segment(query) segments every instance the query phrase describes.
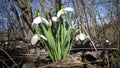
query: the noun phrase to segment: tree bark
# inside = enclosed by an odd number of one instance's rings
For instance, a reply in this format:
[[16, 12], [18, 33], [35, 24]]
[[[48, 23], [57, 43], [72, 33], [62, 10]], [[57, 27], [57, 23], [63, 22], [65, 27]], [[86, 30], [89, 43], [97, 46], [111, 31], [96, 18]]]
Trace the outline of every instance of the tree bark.
[[33, 20], [31, 6], [31, 2], [33, 1], [27, 0], [15, 0], [18, 4], [19, 9], [20, 7], [21, 12], [21, 16], [18, 16], [19, 11], [18, 13], [16, 9], [15, 10], [15, 5], [13, 5], [13, 1], [11, 0], [10, 0], [10, 4], [13, 10], [13, 12], [14, 12], [19, 23], [21, 24], [24, 34], [25, 38], [24, 36], [25, 39], [30, 39], [32, 35], [34, 32], [31, 26], [32, 20]]

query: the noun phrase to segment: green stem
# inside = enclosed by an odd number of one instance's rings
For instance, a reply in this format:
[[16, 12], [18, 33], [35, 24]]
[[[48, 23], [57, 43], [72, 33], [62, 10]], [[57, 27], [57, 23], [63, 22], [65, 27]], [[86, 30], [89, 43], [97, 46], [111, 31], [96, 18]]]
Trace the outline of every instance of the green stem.
[[35, 29], [35, 34], [37, 34], [39, 41], [40, 39], [40, 35], [39, 28], [37, 26]]

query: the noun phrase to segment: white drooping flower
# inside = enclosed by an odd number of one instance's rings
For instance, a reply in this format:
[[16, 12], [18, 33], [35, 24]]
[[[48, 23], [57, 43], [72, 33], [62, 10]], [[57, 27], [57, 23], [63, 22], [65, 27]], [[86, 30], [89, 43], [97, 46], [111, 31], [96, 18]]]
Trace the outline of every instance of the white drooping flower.
[[51, 25], [50, 24], [45, 18], [37, 17], [33, 20], [32, 26], [33, 28], [38, 27], [38, 25], [42, 22], [47, 25]]
[[38, 24], [43, 21], [41, 19], [40, 17], [36, 17], [33, 21], [33, 23]]
[[59, 21], [58, 20], [58, 18], [56, 17], [52, 17], [52, 20], [55, 22]]
[[86, 39], [86, 35], [82, 33], [82, 34], [79, 35], [80, 40], [82, 40], [82, 41]]
[[42, 21], [40, 17], [37, 17], [33, 20], [32, 25], [33, 28], [38, 27], [39, 23], [43, 22]]
[[33, 37], [31, 39], [31, 44], [34, 45], [38, 42], [39, 38], [37, 34], [33, 35]]
[[[36, 34], [35, 33], [31, 39], [31, 44], [34, 45], [38, 42], [39, 38], [40, 37]], [[45, 40], [47, 40], [45, 36], [41, 35], [40, 36], [41, 38]]]
[[62, 14], [62, 10], [59, 10], [57, 14], [57, 18], [59, 18]]
[[89, 40], [89, 36], [87, 36], [83, 33], [81, 33], [75, 37], [75, 40], [78, 41], [80, 39], [82, 41], [88, 38]]
[[74, 10], [74, 9], [70, 7], [68, 7], [64, 8], [62, 11], [62, 9], [58, 11], [57, 15], [58, 19], [65, 11], [65, 13], [68, 12], [73, 12]]
[[55, 22], [57, 22], [59, 17], [65, 13], [68, 12], [73, 12], [74, 11], [73, 8], [69, 7], [65, 7], [67, 8], [64, 8], [58, 11], [57, 16], [58, 17], [53, 16], [55, 17], [52, 17], [52, 20]]

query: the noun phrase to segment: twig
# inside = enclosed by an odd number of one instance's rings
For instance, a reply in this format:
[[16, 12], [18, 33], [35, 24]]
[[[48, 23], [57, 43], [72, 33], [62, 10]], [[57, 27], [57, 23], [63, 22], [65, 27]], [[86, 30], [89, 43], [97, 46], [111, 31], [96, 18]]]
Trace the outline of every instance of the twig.
[[65, 68], [69, 66], [70, 67], [78, 66], [86, 64], [89, 64], [97, 62], [98, 61], [94, 61], [90, 62], [84, 62], [80, 63], [82, 62], [78, 63], [69, 63], [71, 62], [67, 63], [56, 64], [57, 62], [43, 66], [37, 68], [46, 68], [52, 66], [54, 66], [54, 67], [55, 68], [55, 66], [57, 67], [58, 66], [60, 68], [60, 66], [63, 66], [61, 67], [66, 66]]
[[9, 67], [1, 58], [0, 61], [4, 62], [2, 63], [5, 64], [6, 67], [9, 68]]
[[[22, 63], [23, 59], [23, 57], [18, 64], [17, 62], [18, 65]], [[15, 68], [16, 65], [12, 65], [11, 68]]]
[[16, 66], [18, 68], [20, 68], [18, 66], [12, 58], [4, 49], [0, 48], [0, 50], [4, 52], [10, 59]]
[[37, 68], [44, 68], [55, 65], [56, 63], [57, 62], [53, 63], [43, 66]]

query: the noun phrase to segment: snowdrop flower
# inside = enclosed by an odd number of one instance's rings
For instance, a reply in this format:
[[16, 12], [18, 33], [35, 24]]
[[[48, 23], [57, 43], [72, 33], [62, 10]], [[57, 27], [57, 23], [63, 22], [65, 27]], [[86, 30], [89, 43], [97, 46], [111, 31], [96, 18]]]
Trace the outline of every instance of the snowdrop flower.
[[40, 17], [36, 17], [33, 21], [32, 26], [33, 28], [38, 27], [38, 24], [43, 21], [41, 19]]
[[[62, 15], [67, 12], [73, 12], [73, 8], [67, 7], [66, 8], [62, 8], [62, 9], [58, 11], [57, 16], [58, 17], [52, 17], [52, 20], [55, 22], [57, 22], [59, 17]], [[64, 18], [66, 17], [64, 16], [63, 16]]]
[[110, 41], [108, 40], [104, 41], [107, 43]]
[[62, 14], [62, 10], [59, 10], [57, 14], [57, 18], [59, 18]]
[[33, 28], [38, 27], [38, 25], [42, 22], [47, 25], [50, 25], [48, 21], [44, 18], [38, 17], [36, 17], [33, 21], [32, 26]]
[[36, 17], [33, 21], [32, 25], [33, 24], [35, 24], [33, 23], [38, 24], [42, 22], [42, 21], [40, 17]]
[[73, 8], [69, 7], [65, 7], [67, 8], [64, 8], [58, 11], [57, 15], [58, 19], [63, 13], [64, 15], [64, 12], [73, 12], [74, 11]]
[[31, 39], [31, 44], [34, 45], [38, 42], [39, 36], [38, 38], [37, 34], [33, 35], [33, 37]]
[[[34, 45], [38, 42], [39, 38], [40, 37], [36, 34], [35, 33], [31, 39], [31, 44]], [[45, 36], [41, 35], [39, 36], [45, 40], [47, 40]]]
[[86, 35], [82, 33], [82, 34], [79, 35], [80, 40], [82, 40], [82, 41], [86, 39]]
[[80, 33], [80, 34], [76, 36], [75, 40], [78, 41], [80, 39], [82, 41], [90, 37], [88, 35], [87, 37], [84, 33]]
[[58, 18], [56, 17], [52, 17], [52, 20], [55, 22], [59, 21], [58, 20]]

